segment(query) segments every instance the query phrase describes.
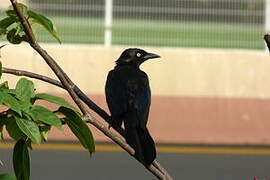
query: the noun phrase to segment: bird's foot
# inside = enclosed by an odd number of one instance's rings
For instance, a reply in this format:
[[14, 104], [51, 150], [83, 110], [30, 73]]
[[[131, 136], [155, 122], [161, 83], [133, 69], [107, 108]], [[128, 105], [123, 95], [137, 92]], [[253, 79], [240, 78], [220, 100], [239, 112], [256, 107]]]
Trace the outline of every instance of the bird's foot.
[[112, 128], [110, 127], [117, 128], [121, 127], [121, 123], [111, 123], [108, 125], [108, 129]]

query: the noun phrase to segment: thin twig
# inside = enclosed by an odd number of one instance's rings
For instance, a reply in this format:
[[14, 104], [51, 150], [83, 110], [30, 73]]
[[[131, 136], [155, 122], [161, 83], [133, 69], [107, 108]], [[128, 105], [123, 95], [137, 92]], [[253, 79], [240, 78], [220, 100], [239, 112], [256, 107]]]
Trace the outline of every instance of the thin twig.
[[[106, 135], [128, 152], [130, 154], [134, 157], [134, 150], [119, 137], [110, 131], [106, 126], [91, 115], [81, 101], [73, 89], [75, 85], [74, 85], [65, 73], [61, 68], [49, 54], [43, 49], [40, 46], [36, 41], [35, 37], [29, 24], [21, 10], [17, 5], [17, 0], [10, 0], [14, 9], [19, 17], [29, 41], [29, 43], [33, 49], [35, 49], [43, 58], [48, 65], [56, 75], [59, 79], [64, 88], [66, 89], [73, 100], [77, 105], [83, 114], [86, 120], [89, 120], [90, 123], [100, 130]], [[164, 174], [158, 169], [152, 165], [150, 165], [147, 169], [153, 173], [154, 175], [160, 179], [167, 179], [170, 177], [166, 177], [166, 174]]]

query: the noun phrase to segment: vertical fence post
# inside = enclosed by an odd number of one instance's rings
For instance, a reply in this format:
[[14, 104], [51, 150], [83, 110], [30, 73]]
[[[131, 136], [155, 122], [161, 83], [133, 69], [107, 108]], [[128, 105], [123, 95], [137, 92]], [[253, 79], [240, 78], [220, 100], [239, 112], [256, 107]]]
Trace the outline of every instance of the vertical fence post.
[[104, 45], [107, 46], [111, 46], [112, 42], [112, 25], [113, 9], [113, 0], [105, 0], [105, 28], [104, 41]]

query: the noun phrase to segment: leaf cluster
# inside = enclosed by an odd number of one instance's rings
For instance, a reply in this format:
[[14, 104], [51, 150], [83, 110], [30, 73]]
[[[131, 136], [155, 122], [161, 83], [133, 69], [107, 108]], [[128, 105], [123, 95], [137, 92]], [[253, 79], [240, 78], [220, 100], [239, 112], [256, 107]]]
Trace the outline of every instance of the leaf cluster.
[[[6, 13], [6, 17], [5, 17], [1, 20], [0, 21], [0, 37], [5, 36], [10, 43], [15, 44], [19, 44], [23, 41], [27, 41], [28, 43], [28, 38], [24, 31], [24, 30], [19, 18], [16, 13], [12, 6], [11, 6], [4, 12]], [[27, 22], [31, 25], [30, 27], [35, 24], [41, 25], [44, 28], [60, 43], [61, 43], [60, 39], [57, 32], [56, 28], [50, 19], [43, 15], [28, 9], [28, 7], [22, 3], [18, 3], [18, 9], [19, 7], [28, 21]]]
[[[67, 124], [76, 137], [77, 136], [82, 145], [91, 153], [95, 151], [94, 139], [90, 130], [86, 123], [76, 109], [70, 105], [65, 99], [45, 93], [36, 93], [33, 82], [31, 80], [24, 78], [20, 78], [13, 89], [9, 87], [8, 82], [4, 82], [0, 84], [0, 138], [3, 139], [3, 129], [6, 129], [10, 137], [17, 141], [17, 142], [14, 148], [13, 159], [14, 171], [17, 179], [28, 180], [30, 176], [30, 161], [28, 151], [32, 143], [40, 143], [46, 141], [52, 127], [55, 127], [61, 131], [63, 124]], [[37, 100], [41, 100], [56, 104], [60, 107], [57, 110], [53, 111], [42, 106], [36, 104]], [[2, 65], [0, 61], [0, 79], [2, 74]]]

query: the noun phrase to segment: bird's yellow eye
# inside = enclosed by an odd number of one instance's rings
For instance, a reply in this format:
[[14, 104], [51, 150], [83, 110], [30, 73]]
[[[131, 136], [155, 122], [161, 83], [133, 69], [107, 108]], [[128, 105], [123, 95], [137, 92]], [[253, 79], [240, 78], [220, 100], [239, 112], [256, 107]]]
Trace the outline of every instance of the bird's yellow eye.
[[136, 54], [137, 57], [141, 57], [141, 54], [139, 53]]

